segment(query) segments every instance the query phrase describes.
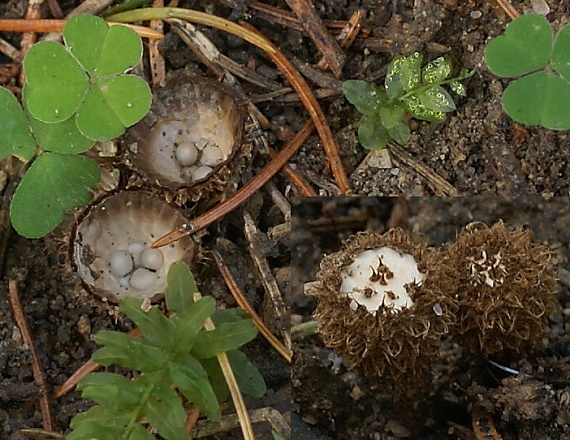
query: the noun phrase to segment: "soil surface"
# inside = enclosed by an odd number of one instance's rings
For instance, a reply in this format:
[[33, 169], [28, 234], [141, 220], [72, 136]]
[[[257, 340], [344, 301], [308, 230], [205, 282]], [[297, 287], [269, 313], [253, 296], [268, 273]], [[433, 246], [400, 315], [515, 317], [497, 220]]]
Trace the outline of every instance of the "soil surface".
[[[318, 334], [302, 333], [294, 337], [295, 360], [292, 377], [294, 410], [299, 417], [294, 419], [293, 437], [304, 439], [439, 439], [474, 438], [461, 436], [465, 430], [471, 431], [472, 408], [484, 408], [486, 415], [496, 426], [503, 439], [570, 439], [569, 421], [570, 369], [567, 364], [570, 354], [570, 298], [567, 284], [560, 287], [559, 303], [550, 317], [544, 336], [544, 346], [531, 352], [507, 355], [499, 353], [486, 359], [480, 353], [471, 352], [448, 340], [443, 342], [439, 360], [432, 365], [433, 380], [402, 403], [400, 391], [378, 377], [362, 377], [347, 369], [342, 360], [323, 344]], [[559, 268], [567, 270], [570, 262], [568, 257], [570, 209], [567, 198], [465, 198], [427, 198], [395, 199], [367, 198], [355, 200], [344, 198], [296, 201], [293, 206], [292, 261], [292, 311], [294, 324], [309, 322], [316, 305], [316, 299], [303, 294], [303, 284], [314, 280], [323, 255], [339, 250], [342, 241], [358, 231], [367, 229], [382, 233], [392, 227], [400, 227], [414, 234], [421, 234], [434, 246], [452, 242], [461, 228], [473, 221], [480, 221], [490, 225], [501, 219], [511, 228], [523, 226], [532, 228], [534, 241], [549, 246]], [[511, 372], [505, 371], [501, 366], [510, 368]]]
[[[286, 299], [290, 279], [294, 285], [292, 302], [296, 322], [309, 320], [315, 304], [301, 293], [304, 282], [312, 281], [322, 254], [337, 250], [343, 238], [366, 228], [382, 231], [394, 225], [425, 234], [434, 246], [452, 240], [459, 228], [476, 219], [491, 223], [501, 218], [510, 226], [530, 224], [538, 241], [553, 247], [560, 267], [568, 269], [570, 218], [567, 198], [481, 198], [437, 199], [432, 195], [565, 196], [570, 193], [567, 133], [516, 125], [502, 111], [500, 98], [507, 81], [495, 78], [484, 66], [483, 55], [489, 39], [502, 33], [509, 19], [492, 0], [318, 0], [313, 3], [322, 19], [347, 20], [358, 8], [366, 11], [363, 24], [368, 36], [360, 35], [347, 51], [341, 78], [312, 68], [322, 57], [306, 33], [261, 17], [250, 1], [197, 1], [181, 0], [178, 5], [253, 24], [303, 71], [312, 90], [327, 97], [319, 99], [338, 145], [354, 194], [376, 196], [431, 196], [421, 199], [298, 199], [295, 187], [281, 174], [274, 179], [275, 189], [262, 190], [243, 206], [209, 229], [202, 241], [203, 257], [193, 270], [203, 293], [212, 293], [222, 308], [236, 305], [216, 270], [211, 251], [217, 248], [228, 262], [243, 292], [267, 322], [275, 322], [269, 300], [252, 261], [243, 229], [243, 212], [249, 212], [260, 231], [257, 252], [266, 258]], [[472, 403], [483, 402], [505, 438], [568, 439], [570, 394], [568, 370], [570, 297], [563, 286], [558, 311], [552, 315], [543, 351], [500, 362], [522, 373], [514, 377], [474, 353], [466, 353], [450, 342], [442, 348], [441, 362], [432, 367], [437, 373], [433, 386], [404, 408], [393, 406], [391, 396], [376, 382], [355, 376], [314, 335], [298, 340], [295, 347], [293, 437], [303, 439], [383, 439], [407, 437], [421, 439], [458, 438], [450, 422], [470, 428]], [[12, 175], [6, 162], [2, 162], [3, 195], [0, 237], [6, 237], [0, 298], [0, 438], [23, 440], [22, 428], [41, 428], [38, 391], [32, 376], [29, 351], [22, 342], [6, 292], [7, 279], [18, 279], [24, 311], [32, 330], [51, 392], [89, 358], [97, 347], [90, 337], [101, 329], [130, 330], [131, 323], [109, 313], [109, 308], [84, 293], [68, 270], [67, 255], [60, 244], [68, 239], [69, 226], [61, 228], [45, 240], [26, 240], [11, 232], [7, 216]], [[457, 109], [441, 124], [412, 121], [412, 138], [405, 148], [369, 154], [357, 142], [355, 128], [360, 115], [343, 97], [339, 86], [346, 79], [363, 79], [380, 85], [391, 58], [420, 51], [426, 60], [450, 55], [458, 67], [476, 71], [466, 83], [467, 97], [456, 100]], [[309, 117], [293, 92], [267, 99], [268, 89], [239, 79], [244, 95], [254, 101], [271, 126], [261, 134], [276, 151]], [[244, 349], [264, 376], [269, 388], [265, 398], [247, 401], [249, 409], [271, 407], [289, 415], [290, 368], [260, 336]], [[212, 29], [200, 28], [222, 53], [282, 88], [289, 85], [263, 52], [233, 36]], [[290, 163], [322, 196], [339, 195], [318, 136], [312, 134]], [[216, 78], [167, 24], [161, 48], [168, 72], [185, 68], [197, 74]], [[52, 402], [56, 432], [67, 433], [70, 418], [90, 405], [75, 392]], [[244, 184], [268, 162], [263, 151], [253, 151], [251, 160], [237, 173], [236, 184]], [[556, 29], [568, 22], [568, 1], [547, 1], [552, 11], [547, 17]], [[28, 1], [10, 0], [0, 3], [0, 18], [24, 17]], [[288, 238], [270, 232], [288, 223], [287, 203], [292, 197], [295, 207], [291, 247], [294, 251], [292, 265]], [[0, 83], [19, 90], [9, 58], [0, 53]], [[19, 48], [20, 34], [1, 32], [0, 37]], [[58, 0], [65, 15], [83, 1]], [[532, 6], [529, 0], [510, 1], [521, 14]], [[312, 230], [309, 223], [316, 218], [329, 223], [321, 230]], [[221, 433], [215, 438], [240, 438], [239, 430]], [[267, 424], [259, 425], [259, 439], [270, 438]], [[289, 11], [286, 1], [272, 0], [266, 3]], [[51, 18], [46, 1], [40, 16]], [[349, 216], [348, 225], [336, 220]]]

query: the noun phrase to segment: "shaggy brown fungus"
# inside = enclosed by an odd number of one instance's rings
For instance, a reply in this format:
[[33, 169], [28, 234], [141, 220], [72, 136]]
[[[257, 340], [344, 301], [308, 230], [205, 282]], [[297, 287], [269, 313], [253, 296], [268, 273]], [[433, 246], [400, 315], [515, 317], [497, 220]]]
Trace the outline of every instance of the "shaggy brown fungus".
[[455, 331], [458, 341], [470, 348], [480, 349], [484, 354], [496, 353], [508, 348], [518, 352], [540, 342], [547, 323], [547, 318], [556, 301], [556, 278], [552, 270], [551, 253], [546, 246], [532, 243], [532, 231], [527, 228], [519, 228], [511, 232], [501, 220], [491, 227], [478, 223], [469, 224], [452, 245], [443, 246], [437, 269], [442, 290], [448, 297], [457, 301], [459, 308], [457, 325]]
[[317, 275], [317, 282], [308, 285], [307, 293], [317, 297], [319, 301], [314, 316], [319, 322], [319, 330], [325, 344], [342, 357], [347, 365], [369, 376], [391, 377], [396, 382], [404, 386], [417, 384], [439, 352], [441, 337], [446, 334], [454, 319], [454, 305], [452, 300], [442, 295], [434, 285], [433, 277], [438, 275], [431, 270], [433, 253], [425, 244], [414, 241], [403, 230], [393, 229], [382, 235], [371, 232], [361, 232], [345, 241], [340, 251], [324, 257]]
[[198, 250], [198, 244], [188, 237], [160, 249], [151, 249], [150, 244], [159, 237], [183, 223], [185, 219], [179, 211], [146, 191], [121, 191], [95, 202], [81, 215], [72, 237], [70, 248], [73, 269], [78, 275], [86, 288], [103, 299], [115, 302], [126, 296], [133, 296], [150, 300], [155, 299], [165, 291], [169, 266], [176, 261], [191, 261]]

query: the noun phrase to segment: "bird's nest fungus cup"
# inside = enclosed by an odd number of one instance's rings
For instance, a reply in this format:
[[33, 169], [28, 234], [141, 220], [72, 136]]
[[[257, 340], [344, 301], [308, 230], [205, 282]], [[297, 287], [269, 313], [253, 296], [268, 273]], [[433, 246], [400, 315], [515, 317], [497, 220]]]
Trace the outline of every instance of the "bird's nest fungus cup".
[[314, 316], [319, 322], [319, 330], [325, 344], [343, 358], [348, 367], [353, 368], [367, 376], [389, 378], [399, 385], [410, 385], [409, 390], [421, 381], [438, 354], [442, 337], [448, 333], [455, 317], [455, 305], [451, 299], [442, 295], [434, 281], [433, 265], [434, 251], [421, 242], [416, 242], [400, 229], [393, 229], [382, 235], [370, 232], [358, 233], [344, 242], [341, 250], [323, 258], [317, 276], [317, 281], [307, 286], [307, 293], [318, 298], [318, 304]]
[[179, 211], [160, 199], [145, 191], [122, 191], [96, 201], [80, 215], [70, 242], [70, 250], [73, 269], [78, 275], [86, 289], [106, 301], [117, 302], [124, 297], [133, 296], [150, 301], [158, 300], [165, 291], [169, 266], [176, 261], [193, 262], [200, 246], [192, 239], [188, 237], [156, 250], [149, 247], [157, 239], [186, 221]]
[[[239, 99], [227, 88], [215, 81], [193, 76], [183, 71], [171, 74], [164, 87], [158, 87], [154, 94], [152, 107], [143, 120], [128, 130], [125, 138], [127, 162], [148, 187], [159, 186], [169, 200], [182, 204], [189, 200], [195, 201], [228, 190], [232, 174], [242, 166], [250, 151], [250, 144], [244, 141], [244, 107]], [[134, 185], [140, 185], [141, 181], [136, 181]]]
[[537, 345], [541, 341], [547, 325], [548, 315], [555, 305], [557, 296], [557, 283], [553, 268], [551, 252], [546, 246], [532, 242], [532, 231], [528, 228], [517, 228], [511, 232], [501, 221], [489, 227], [479, 222], [469, 224], [452, 245], [443, 246], [437, 268], [441, 290], [449, 297], [457, 301], [459, 308], [457, 325], [454, 331], [457, 341], [471, 349], [479, 350], [488, 355], [510, 349], [519, 352]]

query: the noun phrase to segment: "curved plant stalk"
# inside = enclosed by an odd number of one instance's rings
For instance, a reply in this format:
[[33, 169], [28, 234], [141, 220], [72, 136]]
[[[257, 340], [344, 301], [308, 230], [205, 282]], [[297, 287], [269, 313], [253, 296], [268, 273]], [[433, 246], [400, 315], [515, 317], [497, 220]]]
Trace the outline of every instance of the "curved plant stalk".
[[[253, 431], [253, 427], [244, 401], [227, 356], [226, 352], [220, 352], [217, 356], [221, 369], [225, 379], [237, 413], [242, 431], [245, 440], [255, 440], [255, 436]], [[207, 331], [211, 331], [215, 329], [215, 326], [211, 318], [208, 317], [204, 323], [204, 327]], [[200, 292], [194, 292], [193, 297], [195, 302], [199, 301], [201, 297]]]
[[299, 73], [291, 63], [278, 49], [273, 43], [249, 24], [239, 25], [228, 20], [198, 11], [180, 8], [145, 8], [113, 15], [107, 18], [112, 21], [125, 22], [159, 19], [176, 18], [213, 27], [233, 34], [247, 41], [263, 50], [267, 55], [284, 73], [292, 86], [297, 92], [313, 121], [318, 132], [329, 161], [333, 175], [341, 192], [345, 194], [350, 193], [350, 185], [341, 161], [339, 153], [330, 129], [327, 123], [323, 112], [303, 77]]
[[[49, 33], [58, 33], [62, 32], [64, 26], [68, 20], [61, 19], [37, 19], [33, 20], [25, 19], [0, 19], [0, 31], [13, 32], [26, 32]], [[152, 39], [162, 39], [164, 35], [147, 27], [115, 22], [108, 22], [109, 26], [120, 25], [129, 27], [135, 31], [140, 37]]]

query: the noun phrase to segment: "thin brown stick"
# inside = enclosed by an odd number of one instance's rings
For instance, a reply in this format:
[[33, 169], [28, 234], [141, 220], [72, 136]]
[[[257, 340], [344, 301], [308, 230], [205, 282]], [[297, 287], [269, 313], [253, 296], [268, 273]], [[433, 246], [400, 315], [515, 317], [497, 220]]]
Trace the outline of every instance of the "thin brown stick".
[[194, 429], [200, 415], [200, 411], [199, 409], [195, 407], [187, 414], [187, 416], [185, 424], [185, 428], [188, 433], [191, 433]]
[[[20, 58], [23, 59], [25, 55], [30, 48], [37, 40], [37, 36], [35, 32], [26, 32], [21, 35], [20, 54]], [[25, 18], [30, 20], [37, 19], [41, 18], [41, 6], [45, 0], [29, 0]], [[24, 85], [25, 79], [24, 70], [20, 70], [19, 81], [20, 86]]]
[[305, 31], [317, 47], [326, 61], [330, 69], [337, 78], [341, 77], [346, 57], [337, 41], [331, 36], [317, 13], [312, 0], [285, 0], [289, 6], [297, 16]]
[[[149, 60], [152, 82], [153, 86], [164, 85], [166, 76], [166, 70], [165, 61], [161, 54], [160, 54], [158, 46], [159, 42], [158, 40], [150, 40], [148, 46]], [[151, 29], [163, 35], [163, 20], [152, 20], [149, 25]], [[164, 0], [154, 0], [153, 7], [164, 7]]]
[[50, 12], [54, 18], [59, 19], [63, 18], [64, 16], [63, 12], [59, 3], [57, 0], [48, 0], [48, 4]]
[[292, 363], [292, 356], [290, 352], [265, 325], [263, 321], [249, 303], [243, 294], [225, 262], [218, 251], [214, 251], [213, 254], [217, 267], [233, 297], [241, 308], [246, 311], [251, 318], [254, 324], [260, 332], [273, 347], [288, 363]]
[[419, 163], [410, 156], [409, 154], [399, 147], [392, 143], [388, 147], [391, 155], [398, 161], [406, 165], [422, 176], [437, 196], [458, 196], [459, 194], [458, 190], [440, 176], [424, 165]]
[[505, 12], [511, 19], [512, 20], [516, 19], [520, 14], [518, 12], [512, 5], [508, 0], [495, 0], [495, 4], [496, 2]]
[[[47, 19], [38, 19], [34, 20], [20, 19], [0, 19], [0, 31], [13, 32], [25, 32], [48, 33], [61, 33], [67, 20]], [[134, 30], [137, 34], [143, 38], [156, 39], [161, 39], [165, 36], [158, 32], [152, 30], [146, 27], [128, 24], [112, 22], [107, 22], [110, 26], [121, 25], [129, 27]]]
[[[346, 24], [342, 29], [341, 32], [337, 38], [340, 42], [340, 46], [342, 49], [346, 49], [350, 47], [359, 34], [362, 28], [362, 21], [365, 15], [365, 9], [359, 9], [354, 12], [351, 16], [349, 20]], [[327, 61], [323, 56], [316, 66], [322, 69], [326, 69], [328, 65]]]
[[[102, 366], [91, 359], [89, 359], [78, 369], [61, 385], [56, 390], [54, 394], [54, 398], [59, 398], [65, 395], [70, 392], [76, 387], [78, 382], [85, 377], [89, 373], [97, 371]], [[140, 329], [136, 328], [127, 333], [131, 337], [135, 337], [141, 335]]]
[[299, 172], [288, 165], [285, 165], [282, 170], [292, 184], [296, 187], [299, 192], [299, 196], [308, 197], [317, 197], [318, 195], [316, 191], [312, 188], [310, 184]]
[[[343, 166], [337, 146], [323, 112], [315, 97], [312, 93], [308, 85], [292, 64], [272, 42], [266, 39], [266, 43], [273, 49], [273, 52], [265, 52], [280, 69], [284, 72], [292, 86], [297, 92], [311, 117], [319, 134], [335, 180], [342, 194], [348, 194], [350, 191], [350, 184]], [[261, 37], [265, 38], [259, 31], [252, 26], [246, 23], [242, 23], [242, 26]]]
[[42, 364], [32, 337], [32, 333], [23, 311], [22, 305], [20, 301], [17, 282], [16, 280], [9, 280], [8, 283], [9, 296], [13, 311], [15, 320], [22, 336], [23, 341], [29, 348], [31, 355], [31, 363], [34, 381], [40, 390], [40, 408], [42, 419], [42, 426], [45, 431], [53, 431], [53, 418], [48, 393], [48, 386], [44, 376]]
[[273, 158], [260, 172], [246, 184], [223, 202], [186, 224], [166, 234], [154, 242], [151, 247], [156, 248], [164, 246], [174, 242], [186, 236], [202, 230], [232, 211], [244, 202], [278, 172], [297, 151], [302, 145], [313, 130], [314, 126], [312, 121], [308, 121], [283, 148]]

